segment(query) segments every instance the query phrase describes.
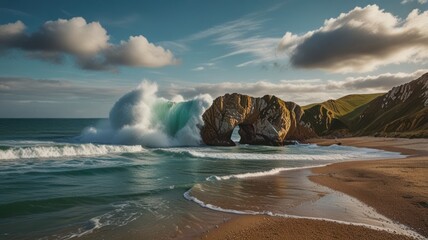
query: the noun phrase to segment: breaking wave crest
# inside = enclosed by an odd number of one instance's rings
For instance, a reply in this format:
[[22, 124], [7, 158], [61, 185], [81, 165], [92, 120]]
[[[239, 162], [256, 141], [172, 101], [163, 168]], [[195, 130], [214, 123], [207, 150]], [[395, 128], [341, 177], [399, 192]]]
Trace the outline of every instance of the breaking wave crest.
[[41, 158], [53, 158], [62, 157], [83, 156], [87, 156], [102, 155], [116, 153], [125, 153], [144, 152], [145, 150], [142, 146], [138, 145], [134, 146], [116, 145], [108, 145], [86, 144], [67, 144], [63, 145], [36, 146], [26, 147], [13, 147], [6, 149], [0, 151], [0, 159], [18, 159]]
[[203, 124], [202, 117], [202, 113], [212, 104], [212, 98], [208, 95], [201, 95], [191, 100], [179, 102], [173, 102], [156, 96], [159, 87], [154, 83], [143, 81], [136, 89], [124, 95], [115, 103], [110, 112], [108, 120], [100, 123], [99, 126], [86, 128], [78, 139], [82, 142], [90, 142], [116, 144], [139, 144], [150, 147], [187, 146], [195, 146], [201, 143], [200, 131], [199, 126]]

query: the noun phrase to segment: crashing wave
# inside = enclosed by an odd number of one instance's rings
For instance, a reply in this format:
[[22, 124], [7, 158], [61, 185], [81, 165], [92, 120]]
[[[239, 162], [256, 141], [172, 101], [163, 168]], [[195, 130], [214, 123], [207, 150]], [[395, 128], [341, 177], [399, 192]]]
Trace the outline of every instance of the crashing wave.
[[106, 145], [84, 144], [69, 144], [65, 145], [55, 145], [43, 146], [21, 147], [14, 147], [4, 150], [0, 150], [0, 159], [18, 159], [41, 158], [56, 158], [61, 157], [84, 156], [90, 156], [110, 154], [119, 153], [131, 153], [142, 152], [146, 151], [143, 147], [139, 145], [135, 146]]
[[121, 97], [114, 105], [110, 112], [108, 120], [100, 123], [99, 126], [86, 128], [78, 139], [82, 142], [90, 142], [116, 144], [138, 144], [150, 147], [187, 146], [193, 146], [201, 144], [200, 130], [199, 127], [203, 123], [202, 118], [203, 112], [209, 107], [212, 102], [212, 98], [208, 95], [200, 95], [191, 100], [179, 102], [173, 102], [156, 96], [159, 87], [154, 83], [143, 81], [137, 88]]

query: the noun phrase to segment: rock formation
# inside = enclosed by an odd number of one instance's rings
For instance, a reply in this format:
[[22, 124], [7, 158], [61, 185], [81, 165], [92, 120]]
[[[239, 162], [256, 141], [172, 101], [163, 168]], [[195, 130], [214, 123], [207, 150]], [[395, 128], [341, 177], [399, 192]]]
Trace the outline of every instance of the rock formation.
[[202, 139], [207, 145], [228, 146], [236, 145], [231, 139], [234, 128], [239, 126], [240, 143], [249, 144], [274, 145], [282, 145], [292, 140], [302, 140], [319, 135], [339, 136], [356, 135], [373, 135], [398, 137], [428, 137], [428, 72], [411, 82], [395, 87], [386, 94], [367, 94], [349, 95], [335, 100], [331, 100], [321, 103], [308, 105], [303, 109], [298, 105], [292, 102], [286, 102], [274, 96], [266, 95], [261, 99], [239, 94], [227, 94], [214, 100], [213, 104], [203, 115], [204, 126], [200, 128]]
[[266, 95], [261, 98], [256, 98], [235, 93], [222, 96], [215, 99], [212, 105], [203, 115], [204, 125], [201, 129], [201, 135], [204, 142], [209, 145], [226, 146], [233, 146], [236, 144], [231, 140], [231, 136], [235, 127], [239, 126], [239, 133], [241, 137], [240, 143], [248, 144], [267, 145], [283, 145], [285, 141], [292, 140], [300, 140], [317, 135], [311, 129], [307, 128], [300, 121], [303, 111], [298, 104], [290, 102], [286, 102], [274, 96]]

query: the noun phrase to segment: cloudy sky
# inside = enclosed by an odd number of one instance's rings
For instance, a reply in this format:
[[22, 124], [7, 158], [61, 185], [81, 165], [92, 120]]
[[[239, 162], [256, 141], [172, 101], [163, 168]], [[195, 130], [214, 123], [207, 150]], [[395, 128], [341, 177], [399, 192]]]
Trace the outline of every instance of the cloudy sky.
[[195, 0], [175, 1], [82, 1], [36, 1], [2, 0], [0, 4], [0, 117], [106, 117], [111, 107], [120, 96], [134, 88], [143, 80], [155, 81], [159, 87], [158, 96], [170, 99], [188, 99], [200, 94], [208, 93], [214, 97], [227, 93], [236, 92], [260, 96], [274, 94], [288, 101], [294, 101], [302, 105], [314, 102], [318, 102], [352, 93], [365, 93], [384, 92], [394, 86], [413, 80], [428, 71], [428, 2], [423, 0], [345, 1], [341, 0], [319, 1], [290, 0], [242, 1], [199, 1]]

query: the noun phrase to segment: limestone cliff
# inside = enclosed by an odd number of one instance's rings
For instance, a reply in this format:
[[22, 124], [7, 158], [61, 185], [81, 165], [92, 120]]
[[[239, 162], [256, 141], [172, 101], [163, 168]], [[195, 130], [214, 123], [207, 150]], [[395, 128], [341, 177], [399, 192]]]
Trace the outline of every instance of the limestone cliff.
[[234, 128], [239, 125], [239, 133], [241, 137], [240, 143], [249, 144], [276, 145], [283, 145], [286, 140], [300, 140], [317, 135], [310, 129], [305, 127], [300, 120], [303, 113], [302, 109], [297, 104], [290, 102], [286, 102], [274, 96], [266, 95], [261, 98], [256, 98], [235, 93], [222, 96], [215, 99], [212, 105], [203, 115], [204, 125], [201, 129], [201, 135], [204, 142], [209, 145], [228, 146], [232, 146], [236, 144], [230, 139]]

